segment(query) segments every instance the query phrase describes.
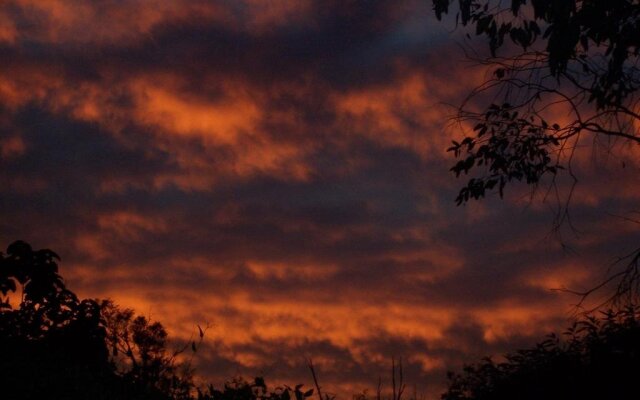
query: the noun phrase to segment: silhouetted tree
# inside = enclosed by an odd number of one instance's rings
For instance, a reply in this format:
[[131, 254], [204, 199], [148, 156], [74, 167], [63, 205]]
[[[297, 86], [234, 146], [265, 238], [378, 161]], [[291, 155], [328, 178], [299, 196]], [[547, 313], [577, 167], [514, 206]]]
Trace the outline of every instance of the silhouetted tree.
[[[0, 374], [3, 382], [0, 397], [16, 399], [43, 398], [44, 394], [52, 398], [83, 398], [88, 395], [103, 399], [99, 382], [109, 382], [114, 377], [108, 362], [104, 327], [101, 322], [99, 305], [91, 300], [80, 301], [71, 291], [67, 290], [60, 275], [56, 261], [60, 258], [50, 250], [34, 250], [26, 243], [19, 241], [8, 246], [6, 254], [0, 252], [0, 290], [2, 294], [2, 303], [0, 307]], [[12, 308], [10, 294], [19, 297], [19, 305]]]
[[284, 386], [270, 391], [262, 378], [255, 378], [253, 383], [238, 379], [228, 382], [221, 391], [210, 385], [204, 390], [195, 390], [190, 357], [183, 361], [178, 358], [190, 348], [194, 354], [207, 331], [198, 326], [199, 339], [172, 351], [168, 350], [168, 335], [162, 324], [138, 315], [131, 309], [118, 307], [112, 300], [79, 300], [75, 294], [66, 288], [64, 281], [58, 271], [59, 256], [49, 249], [33, 250], [29, 244], [18, 240], [10, 245], [5, 253], [0, 252], [0, 365], [0, 399], [23, 400], [47, 399], [58, 400], [190, 400], [196, 398], [200, 400], [304, 400], [312, 395], [313, 390], [302, 392], [302, 384], [292, 388]]
[[263, 378], [257, 377], [252, 383], [240, 378], [227, 382], [222, 390], [215, 389], [211, 384], [204, 390], [198, 390], [198, 400], [305, 400], [313, 395], [314, 390], [310, 389], [305, 391], [302, 390], [303, 384], [297, 385], [293, 388], [285, 385], [281, 387], [277, 387], [273, 390], [269, 390]]
[[[488, 39], [490, 56], [475, 59], [492, 70], [493, 74], [472, 91], [460, 107], [455, 119], [464, 130], [464, 138], [448, 149], [460, 160], [451, 169], [457, 176], [476, 173], [458, 193], [457, 204], [484, 197], [488, 191], [497, 191], [501, 197], [508, 183], [521, 180], [534, 188], [547, 176], [551, 179], [547, 182], [554, 188], [558, 174], [565, 172], [574, 181], [566, 195], [557, 195], [558, 207], [555, 226], [559, 226], [569, 219], [568, 207], [577, 178], [572, 170], [571, 161], [577, 148], [583, 145], [605, 145], [609, 154], [615, 146], [640, 146], [640, 106], [638, 92], [640, 85], [640, 2], [636, 0], [513, 0], [509, 1], [479, 0], [459, 0], [456, 20], [466, 26], [474, 26], [476, 34]], [[638, 292], [638, 249], [628, 256], [626, 269], [611, 279], [623, 278], [615, 297]], [[453, 0], [433, 0], [434, 11], [439, 19], [448, 11]]]
[[498, 363], [487, 357], [477, 364], [466, 366], [461, 374], [449, 373], [449, 388], [442, 396], [442, 400], [468, 400], [545, 399], [549, 400], [562, 399], [636, 399], [640, 397], [640, 390], [637, 384], [637, 378], [640, 371], [640, 308], [629, 307], [621, 311], [602, 313], [599, 317], [589, 316], [574, 323], [564, 334], [564, 339], [556, 335], [552, 335], [534, 347], [507, 355], [504, 361]]
[[[496, 1], [486, 0], [461, 0], [459, 4], [458, 20], [464, 25], [473, 24], [476, 34], [488, 37], [492, 56], [481, 61], [495, 68], [493, 77], [476, 89], [471, 96], [479, 96], [487, 91], [499, 93], [499, 104], [490, 104], [484, 112], [461, 107], [459, 118], [477, 121], [471, 135], [449, 149], [463, 159], [452, 169], [458, 175], [482, 166], [488, 171], [486, 175], [470, 180], [457, 197], [458, 203], [484, 196], [486, 190], [497, 190], [501, 193], [507, 183], [514, 180], [535, 184], [546, 174], [556, 174], [559, 167], [567, 167], [575, 143], [586, 136], [599, 135], [640, 144], [639, 128], [640, 116], [637, 93], [640, 83], [639, 57], [640, 51], [640, 2], [627, 0], [596, 1], [592, 0], [527, 0]], [[559, 103], [565, 104], [572, 117], [563, 122], [548, 121], [546, 110], [552, 105], [557, 108]], [[448, 11], [451, 0], [433, 0], [437, 18]]]
[[[107, 344], [110, 350], [111, 360], [119, 375], [138, 386], [146, 390], [155, 390], [168, 395], [173, 399], [189, 399], [194, 386], [190, 360], [181, 362], [176, 359], [190, 347], [192, 352], [196, 351], [196, 341], [191, 342], [191, 346], [186, 345], [173, 351], [169, 351], [167, 342], [168, 336], [166, 330], [160, 322], [150, 322], [145, 316], [136, 316], [132, 309], [119, 307], [109, 300], [101, 302], [101, 312], [105, 322]], [[205, 333], [199, 328], [201, 342]]]
[[[137, 318], [130, 322], [135, 346], [144, 360], [134, 374], [118, 374], [109, 354], [106, 334], [114, 331], [114, 327], [109, 325], [112, 321], [103, 317], [112, 315], [104, 310], [118, 312], [111, 302], [100, 303], [95, 300], [79, 300], [76, 295], [67, 289], [58, 271], [59, 256], [51, 250], [34, 250], [26, 242], [18, 241], [10, 245], [5, 253], [0, 253], [0, 373], [3, 383], [0, 387], [0, 398], [14, 399], [114, 399], [160, 400], [180, 397], [160, 383], [171, 374], [165, 370], [154, 376], [160, 356], [164, 351], [166, 333], [160, 324], [148, 324], [146, 320]], [[19, 303], [14, 308], [13, 302]]]

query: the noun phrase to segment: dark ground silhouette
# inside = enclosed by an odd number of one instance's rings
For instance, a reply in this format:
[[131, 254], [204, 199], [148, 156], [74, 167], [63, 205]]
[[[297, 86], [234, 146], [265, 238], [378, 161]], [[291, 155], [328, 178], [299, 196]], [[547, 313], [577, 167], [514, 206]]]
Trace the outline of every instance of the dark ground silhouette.
[[[313, 390], [303, 391], [301, 384], [293, 388], [286, 386], [269, 390], [263, 378], [256, 378], [251, 382], [241, 379], [230, 381], [220, 390], [210, 385], [205, 388], [195, 388], [190, 362], [180, 362], [177, 357], [186, 350], [196, 351], [197, 343], [193, 342], [173, 351], [168, 350], [166, 332], [161, 323], [149, 321], [146, 317], [136, 316], [133, 310], [119, 307], [109, 300], [79, 300], [75, 294], [67, 289], [58, 270], [59, 255], [50, 250], [34, 250], [26, 242], [16, 241], [8, 247], [6, 253], [0, 253], [0, 371], [1, 378], [0, 398], [14, 400], [46, 399], [51, 400], [99, 399], [120, 400], [178, 400], [187, 399], [210, 400], [303, 400], [313, 395]], [[200, 329], [200, 340], [205, 333]]]
[[[120, 308], [111, 301], [79, 300], [75, 294], [67, 289], [58, 271], [58, 256], [50, 250], [34, 250], [27, 243], [19, 241], [10, 245], [5, 253], [0, 253], [0, 375], [3, 383], [0, 389], [0, 398], [16, 400], [25, 399], [145, 399], [252, 400], [304, 400], [313, 395], [314, 390], [304, 390], [300, 384], [293, 388], [286, 386], [269, 389], [261, 377], [250, 381], [236, 379], [229, 382], [221, 390], [211, 386], [196, 389], [190, 364], [177, 361], [176, 356], [189, 347], [172, 352], [167, 350], [167, 334], [161, 324], [136, 315], [133, 310]], [[507, 355], [505, 361], [497, 362], [487, 358], [477, 364], [465, 367], [462, 373], [450, 373], [449, 389], [442, 396], [442, 400], [524, 399], [636, 399], [639, 391], [636, 380], [640, 373], [640, 308], [629, 307], [619, 311], [583, 318], [564, 333], [563, 338], [553, 335], [534, 347]], [[19, 306], [10, 304], [19, 300]]]
[[478, 364], [467, 366], [461, 374], [450, 374], [450, 385], [448, 391], [442, 396], [442, 400], [525, 399], [637, 399], [640, 395], [637, 380], [640, 375], [640, 308], [630, 307], [620, 311], [603, 313], [599, 317], [591, 316], [578, 321], [564, 333], [564, 340], [554, 334], [532, 348], [509, 354], [504, 362], [497, 362], [488, 357]]
[[[75, 294], [67, 289], [58, 271], [58, 256], [50, 250], [34, 250], [26, 243], [19, 241], [8, 246], [6, 254], [0, 254], [0, 289], [3, 298], [0, 307], [0, 374], [3, 378], [0, 397], [7, 399], [162, 399], [169, 398], [151, 387], [144, 387], [127, 377], [116, 374], [106, 343], [106, 329], [99, 302], [92, 300], [79, 300]], [[11, 303], [19, 301], [18, 307], [13, 307]]]

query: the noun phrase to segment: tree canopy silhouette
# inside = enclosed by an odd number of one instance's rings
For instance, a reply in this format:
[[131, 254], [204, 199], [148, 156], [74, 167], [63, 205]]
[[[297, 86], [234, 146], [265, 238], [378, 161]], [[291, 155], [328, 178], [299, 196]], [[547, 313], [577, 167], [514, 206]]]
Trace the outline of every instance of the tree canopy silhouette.
[[263, 378], [255, 378], [253, 382], [237, 379], [230, 381], [220, 390], [211, 385], [201, 390], [194, 384], [191, 360], [182, 360], [178, 357], [190, 349], [194, 354], [204, 337], [206, 329], [198, 328], [199, 341], [192, 341], [174, 350], [169, 350], [167, 332], [161, 323], [136, 314], [132, 309], [119, 307], [111, 300], [80, 300], [67, 288], [58, 270], [59, 256], [49, 249], [35, 250], [24, 241], [17, 241], [8, 246], [6, 253], [0, 252], [0, 376], [3, 383], [0, 389], [0, 399], [22, 400], [43, 399], [86, 400], [305, 400], [313, 394], [313, 390], [302, 391], [302, 385], [277, 387], [269, 390]]
[[[45, 394], [54, 398], [81, 398], [87, 397], [102, 398], [115, 379], [110, 369], [99, 305], [93, 300], [80, 300], [67, 288], [58, 272], [58, 255], [49, 250], [34, 251], [28, 244], [18, 241], [8, 246], [6, 254], [0, 253], [0, 291], [2, 295], [0, 307], [0, 373], [3, 378], [2, 397], [20, 399], [39, 398]], [[13, 308], [11, 294], [19, 296], [19, 306]]]
[[462, 373], [449, 373], [449, 388], [442, 396], [442, 400], [467, 400], [546, 399], [550, 400], [583, 399], [636, 399], [640, 395], [636, 381], [640, 363], [640, 308], [629, 307], [616, 312], [610, 311], [597, 316], [586, 317], [574, 323], [562, 336], [552, 335], [534, 347], [509, 354], [499, 363], [487, 357], [477, 364], [466, 366]]
[[[482, 168], [486, 174], [470, 179], [457, 198], [458, 204], [483, 197], [487, 190], [496, 190], [501, 194], [508, 183], [514, 180], [536, 185], [544, 175], [555, 175], [562, 169], [569, 169], [572, 154], [578, 141], [599, 136], [611, 141], [620, 140], [640, 145], [640, 114], [637, 91], [640, 86], [640, 71], [638, 65], [640, 50], [640, 2], [625, 0], [600, 1], [594, 0], [513, 0], [509, 2], [485, 0], [460, 0], [457, 20], [463, 25], [474, 25], [476, 34], [488, 38], [491, 55], [480, 62], [495, 68], [493, 76], [477, 88], [461, 108], [458, 116], [460, 120], [476, 122], [471, 133], [460, 142], [455, 142], [450, 149], [461, 160], [451, 169], [458, 175]], [[489, 94], [495, 95], [496, 102], [479, 111], [469, 107], [471, 99]], [[434, 9], [438, 18], [449, 11], [451, 0], [433, 0]], [[563, 106], [570, 118], [554, 114], [552, 110]]]
[[[0, 374], [4, 383], [0, 389], [0, 398], [23, 399], [158, 399], [188, 399], [193, 385], [190, 374], [180, 375], [175, 357], [166, 356], [166, 332], [160, 323], [150, 323], [146, 318], [137, 316], [129, 309], [122, 310], [109, 301], [79, 300], [75, 294], [67, 289], [58, 269], [59, 256], [51, 250], [33, 250], [29, 244], [18, 240], [10, 245], [5, 253], [0, 253]], [[115, 350], [125, 348], [128, 360], [134, 360], [134, 365], [124, 366], [118, 362]], [[115, 351], [111, 354], [109, 345]], [[18, 304], [13, 306], [17, 298]]]
[[[198, 390], [198, 400], [305, 400], [311, 397], [314, 393], [314, 389], [304, 390], [301, 383], [292, 388], [286, 385], [273, 389], [269, 389], [264, 379], [259, 376], [250, 382], [241, 378], [234, 379], [226, 383], [223, 389], [219, 390], [210, 385], [204, 390]], [[330, 400], [330, 397], [325, 398]]]
[[[165, 394], [172, 399], [189, 399], [194, 388], [191, 360], [179, 361], [178, 357], [190, 348], [194, 354], [197, 348], [195, 340], [171, 351], [168, 347], [168, 335], [164, 327], [161, 323], [136, 314], [132, 309], [119, 307], [112, 300], [105, 300], [100, 303], [101, 315], [104, 321], [106, 334], [106, 345], [109, 350], [111, 362], [117, 374], [127, 381], [135, 385], [139, 391], [156, 392]], [[204, 337], [204, 333], [200, 328], [200, 343]]]
[[[457, 176], [472, 175], [457, 195], [456, 202], [460, 205], [470, 200], [483, 198], [488, 192], [496, 192], [502, 197], [507, 186], [514, 182], [523, 182], [535, 189], [542, 182], [549, 185], [549, 191], [556, 199], [558, 207], [554, 227], [558, 228], [569, 220], [569, 205], [578, 177], [571, 165], [577, 148], [591, 146], [594, 150], [603, 146], [609, 156], [628, 146], [640, 146], [640, 106], [638, 92], [640, 85], [640, 2], [636, 0], [518, 0], [504, 1], [482, 0], [459, 0], [456, 22], [475, 28], [475, 34], [488, 39], [489, 56], [472, 56], [493, 73], [473, 90], [459, 108], [454, 118], [463, 131], [463, 139], [454, 141], [449, 150], [458, 160], [451, 169]], [[640, 248], [624, 259], [626, 268], [610, 277], [603, 285], [615, 280], [620, 282], [612, 300], [639, 293], [638, 265]], [[432, 0], [437, 19], [450, 11], [452, 0]], [[568, 178], [566, 186], [558, 185], [559, 175]], [[619, 168], [626, 168], [622, 160]]]

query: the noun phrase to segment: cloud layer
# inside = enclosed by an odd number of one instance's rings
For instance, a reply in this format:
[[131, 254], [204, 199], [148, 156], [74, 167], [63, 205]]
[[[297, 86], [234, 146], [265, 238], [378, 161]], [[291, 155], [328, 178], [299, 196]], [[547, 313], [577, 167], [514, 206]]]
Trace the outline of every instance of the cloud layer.
[[611, 215], [628, 215], [639, 198], [635, 150], [627, 150], [625, 169], [619, 169], [618, 159], [594, 162], [586, 155], [577, 165], [588, 179], [577, 187], [571, 214], [579, 223], [579, 234], [564, 239], [574, 251], [567, 252], [550, 232], [553, 201], [529, 203], [526, 188], [515, 188], [504, 202], [494, 199], [458, 208], [453, 203], [459, 184], [449, 173], [447, 103], [456, 104], [485, 72], [468, 68], [455, 46], [449, 25], [434, 22], [428, 2], [296, 1], [46, 1], [14, 0], [0, 6], [0, 238], [3, 246], [20, 237], [39, 248], [50, 247], [63, 257], [62, 271], [71, 288], [85, 297], [105, 297], [161, 320], [177, 338], [188, 338], [197, 323], [212, 323], [198, 369], [205, 378], [220, 382], [236, 374], [263, 374], [277, 382], [310, 382], [304, 359], [313, 357], [324, 386], [344, 396], [377, 385], [378, 375], [387, 380], [391, 356], [404, 358], [407, 381], [432, 397], [443, 387], [446, 371], [483, 355], [527, 344], [565, 323], [573, 299], [547, 289], [562, 286], [585, 288], [601, 277], [611, 256], [630, 250], [633, 225]]

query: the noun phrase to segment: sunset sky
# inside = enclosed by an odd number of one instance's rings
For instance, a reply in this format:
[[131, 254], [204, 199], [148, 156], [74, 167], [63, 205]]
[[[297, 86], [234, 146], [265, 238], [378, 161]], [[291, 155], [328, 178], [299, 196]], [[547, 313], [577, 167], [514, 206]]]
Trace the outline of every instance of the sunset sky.
[[[531, 202], [530, 187], [510, 186], [503, 201], [496, 196], [458, 207], [454, 200], [464, 182], [448, 171], [455, 161], [445, 148], [463, 133], [447, 122], [454, 109], [487, 72], [466, 61], [460, 43], [486, 50], [482, 38], [469, 41], [453, 19], [436, 22], [429, 0], [377, 1], [267, 0], [176, 1], [156, 0], [6, 0], [0, 8], [0, 248], [20, 238], [38, 248], [50, 248], [62, 256], [61, 269], [69, 288], [84, 298], [109, 298], [163, 323], [174, 338], [188, 339], [200, 325], [211, 324], [197, 359], [199, 378], [217, 383], [237, 375], [265, 375], [267, 382], [312, 383], [305, 359], [312, 356], [323, 388], [344, 398], [365, 388], [374, 389], [380, 375], [389, 391], [390, 357], [403, 357], [406, 383], [433, 399], [445, 387], [445, 372], [482, 357], [529, 345], [566, 325], [576, 297], [549, 290], [563, 286], [584, 290], [600, 280], [615, 257], [632, 250], [637, 225], [627, 220], [640, 198], [638, 150], [622, 148], [616, 157], [592, 148], [590, 138], [574, 163], [580, 178], [570, 206], [574, 230], [564, 224], [559, 235], [551, 233], [556, 201], [542, 201], [543, 187]], [[566, 194], [568, 181], [559, 179], [560, 192]]]

